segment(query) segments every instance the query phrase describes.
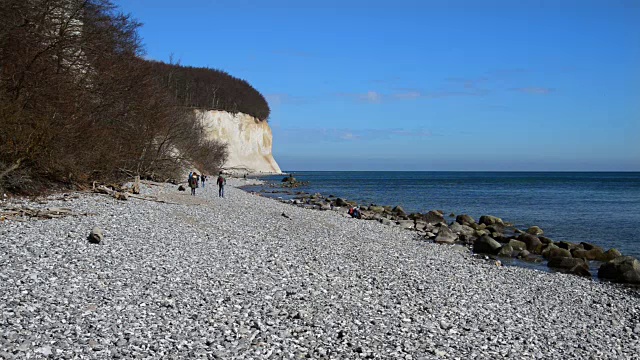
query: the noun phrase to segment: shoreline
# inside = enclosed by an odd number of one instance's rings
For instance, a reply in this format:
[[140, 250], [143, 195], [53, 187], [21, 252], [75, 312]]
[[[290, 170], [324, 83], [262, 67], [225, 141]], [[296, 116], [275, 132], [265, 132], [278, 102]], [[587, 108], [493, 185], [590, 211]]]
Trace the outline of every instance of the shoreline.
[[[638, 290], [559, 273], [546, 273], [523, 268], [497, 266], [459, 249], [415, 240], [415, 234], [371, 221], [356, 221], [331, 211], [312, 211], [239, 190], [244, 180], [230, 178], [226, 190], [227, 198], [219, 199], [214, 185], [198, 189], [196, 197], [176, 191], [177, 186], [142, 184], [141, 193], [173, 200], [169, 204], [131, 199], [125, 202], [97, 194], [73, 193], [70, 199], [57, 195], [46, 199], [47, 204], [21, 202], [34, 208], [63, 207], [96, 215], [20, 222], [0, 222], [1, 270], [0, 312], [3, 325], [0, 357], [149, 356], [279, 358], [291, 355], [318, 358], [440, 358], [456, 357], [633, 358], [640, 341], [640, 326], [637, 322]], [[89, 244], [86, 237], [94, 225], [104, 230], [104, 245]]]
[[[500, 218], [489, 215], [483, 215], [477, 220], [465, 214], [448, 214], [442, 210], [432, 210], [427, 213], [406, 213], [400, 206], [372, 204], [368, 206], [333, 194], [309, 193], [298, 189], [307, 187], [309, 183], [297, 181], [294, 177], [290, 182], [286, 177], [281, 180], [265, 181], [264, 187], [257, 191], [267, 197], [289, 204], [319, 210], [337, 210], [343, 213], [352, 206], [362, 210], [362, 219], [378, 221], [389, 226], [397, 226], [416, 232], [426, 240], [444, 244], [455, 244], [467, 246], [471, 252], [480, 255], [486, 255], [497, 261], [507, 261], [513, 265], [541, 270], [566, 272], [600, 281], [609, 281], [640, 285], [640, 272], [638, 272], [638, 258], [624, 254], [614, 248], [607, 249], [589, 242], [576, 243], [564, 240], [553, 240], [545, 235], [543, 229], [534, 225], [524, 228], [505, 222]], [[629, 265], [614, 274], [607, 270], [600, 270], [601, 266], [612, 260], [623, 257]], [[627, 267], [636, 269], [636, 275], [631, 277], [623, 275]], [[482, 244], [476, 244], [476, 240], [481, 240]], [[248, 190], [255, 191], [250, 185]]]

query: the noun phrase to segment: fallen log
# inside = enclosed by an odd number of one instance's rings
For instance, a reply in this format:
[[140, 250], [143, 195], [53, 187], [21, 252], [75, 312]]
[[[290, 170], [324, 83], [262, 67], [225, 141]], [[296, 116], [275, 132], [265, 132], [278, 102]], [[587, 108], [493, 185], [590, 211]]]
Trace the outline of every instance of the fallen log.
[[0, 217], [6, 220], [24, 221], [20, 218], [28, 218], [49, 219], [60, 218], [68, 216], [83, 216], [90, 215], [87, 213], [77, 213], [72, 211], [71, 209], [54, 207], [50, 208], [43, 208], [19, 207], [13, 206], [15, 207], [5, 207], [0, 209]]

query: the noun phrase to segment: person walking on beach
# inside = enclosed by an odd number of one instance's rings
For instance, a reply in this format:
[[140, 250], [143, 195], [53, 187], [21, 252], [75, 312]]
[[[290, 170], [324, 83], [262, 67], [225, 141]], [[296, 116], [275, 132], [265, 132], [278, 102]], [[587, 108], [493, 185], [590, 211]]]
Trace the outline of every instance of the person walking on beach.
[[203, 189], [205, 188], [205, 183], [206, 177], [203, 173], [201, 176], [201, 181]]
[[219, 187], [219, 197], [224, 197], [224, 185], [226, 184], [226, 180], [223, 176], [223, 172], [221, 171], [217, 179], [217, 183]]
[[196, 195], [196, 189], [198, 185], [196, 176], [193, 175], [189, 177], [189, 186], [191, 189], [191, 195], [194, 196]]

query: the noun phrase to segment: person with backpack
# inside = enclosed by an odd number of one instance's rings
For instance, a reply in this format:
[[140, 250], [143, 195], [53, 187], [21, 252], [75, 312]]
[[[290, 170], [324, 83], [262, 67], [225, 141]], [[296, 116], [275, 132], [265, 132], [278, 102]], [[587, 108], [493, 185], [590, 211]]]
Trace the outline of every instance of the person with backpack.
[[196, 195], [196, 189], [198, 186], [198, 184], [196, 174], [193, 174], [193, 175], [189, 177], [189, 186], [191, 189], [191, 195], [194, 196]]
[[224, 185], [226, 184], [226, 180], [223, 176], [223, 172], [221, 171], [217, 179], [217, 183], [219, 188], [219, 197], [224, 197]]

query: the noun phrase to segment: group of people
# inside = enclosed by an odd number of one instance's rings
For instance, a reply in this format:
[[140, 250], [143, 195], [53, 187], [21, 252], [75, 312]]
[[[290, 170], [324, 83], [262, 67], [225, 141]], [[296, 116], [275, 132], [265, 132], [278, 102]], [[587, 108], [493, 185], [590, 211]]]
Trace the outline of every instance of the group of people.
[[360, 209], [358, 208], [360, 207], [352, 207], [348, 209], [348, 214], [352, 216], [352, 218], [362, 219], [362, 214]]
[[[203, 189], [205, 186], [205, 184], [209, 177], [203, 174], [201, 175], [194, 172], [190, 172], [188, 179], [188, 184], [191, 189], [191, 195], [196, 196], [196, 189], [202, 184]], [[216, 181], [219, 189], [219, 197], [224, 197], [224, 187], [226, 184], [226, 179], [223, 175], [223, 172], [221, 171]]]

